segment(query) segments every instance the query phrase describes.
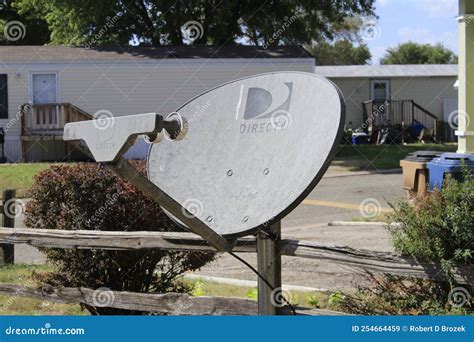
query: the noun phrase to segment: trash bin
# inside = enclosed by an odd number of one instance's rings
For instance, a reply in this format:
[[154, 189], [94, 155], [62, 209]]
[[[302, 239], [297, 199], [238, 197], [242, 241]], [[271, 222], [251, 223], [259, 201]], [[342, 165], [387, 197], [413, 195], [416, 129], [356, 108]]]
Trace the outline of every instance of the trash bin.
[[403, 160], [399, 161], [403, 171], [403, 187], [406, 191], [408, 200], [419, 194], [424, 194], [427, 190], [427, 185], [429, 178], [427, 163], [431, 161], [432, 159], [440, 156], [444, 152], [438, 151], [417, 151], [412, 153]]
[[369, 144], [370, 142], [370, 135], [364, 132], [358, 132], [352, 134], [352, 145]]
[[462, 181], [462, 173], [463, 165], [469, 169], [471, 173], [474, 173], [474, 154], [448, 153], [444, 153], [440, 156], [434, 159], [430, 162], [426, 164], [429, 170], [429, 182], [430, 190], [437, 188], [441, 189], [443, 185], [444, 178], [448, 173], [452, 175], [456, 180]]

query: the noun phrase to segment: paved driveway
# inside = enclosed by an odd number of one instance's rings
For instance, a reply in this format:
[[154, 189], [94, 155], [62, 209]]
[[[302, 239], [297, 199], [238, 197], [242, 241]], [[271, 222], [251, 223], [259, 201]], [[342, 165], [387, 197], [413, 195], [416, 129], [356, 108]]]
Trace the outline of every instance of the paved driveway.
[[[392, 201], [402, 198], [404, 194], [401, 188], [402, 174], [373, 174], [332, 177], [330, 171], [302, 204], [286, 217], [282, 223], [282, 237], [318, 241], [324, 243], [349, 246], [359, 248], [387, 251], [392, 250], [387, 231], [382, 226], [327, 226], [328, 221], [349, 220], [355, 217], [360, 217], [360, 203], [367, 199], [380, 203], [381, 208], [388, 208], [388, 201]], [[283, 257], [283, 282], [288, 284], [335, 290], [339, 289], [349, 291], [353, 290], [359, 285], [367, 285], [367, 279], [360, 275], [356, 275], [343, 268], [332, 263], [297, 258]], [[198, 274], [209, 276], [250, 280], [255, 280], [255, 275], [243, 265], [228, 255], [222, 255], [216, 262], [203, 268]], [[26, 245], [17, 245], [15, 255], [17, 263], [44, 263], [44, 256], [34, 248]], [[255, 255], [240, 255], [256, 266]], [[17, 226], [22, 226], [22, 217], [17, 220]]]

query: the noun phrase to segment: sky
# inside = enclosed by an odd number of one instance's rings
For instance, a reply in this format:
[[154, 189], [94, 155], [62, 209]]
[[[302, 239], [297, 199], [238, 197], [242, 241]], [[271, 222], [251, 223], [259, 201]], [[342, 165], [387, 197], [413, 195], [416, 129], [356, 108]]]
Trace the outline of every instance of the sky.
[[368, 24], [372, 26], [370, 32], [363, 41], [369, 46], [372, 56], [372, 63], [377, 64], [387, 48], [409, 40], [421, 43], [427, 43], [434, 44], [440, 42], [446, 47], [457, 53], [457, 20], [455, 19], [458, 14], [458, 0], [376, 0], [376, 13], [379, 18], [375, 21]]

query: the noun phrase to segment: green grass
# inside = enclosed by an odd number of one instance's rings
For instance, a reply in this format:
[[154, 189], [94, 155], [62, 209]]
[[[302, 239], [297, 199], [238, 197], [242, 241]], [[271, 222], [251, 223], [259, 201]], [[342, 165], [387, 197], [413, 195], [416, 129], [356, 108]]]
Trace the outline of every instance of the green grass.
[[[0, 296], [0, 315], [85, 315], [88, 311], [82, 311], [79, 304], [61, 304], [18, 296]], [[49, 272], [54, 270], [51, 266], [43, 265], [18, 265], [10, 266], [0, 266], [0, 283], [5, 283], [21, 285], [28, 287], [34, 287], [40, 285], [33, 276], [34, 272], [38, 273]]]
[[420, 150], [433, 150], [445, 152], [455, 152], [457, 148], [457, 144], [420, 144], [394, 145], [342, 145], [338, 147], [336, 154], [331, 165], [344, 168], [349, 171], [374, 170], [379, 170], [396, 168], [400, 167], [400, 160], [405, 158], [408, 154]]
[[34, 176], [43, 170], [44, 170], [55, 164], [64, 164], [62, 163], [16, 163], [12, 164], [0, 164], [0, 190], [9, 189], [16, 189], [16, 197], [23, 198], [28, 197], [28, 191], [34, 181]]
[[33, 179], [36, 174], [43, 170], [48, 168], [51, 164], [49, 163], [27, 163], [25, 164], [20, 163], [16, 164], [0, 164], [0, 190], [9, 189], [15, 189], [17, 197], [27, 197], [27, 191], [33, 183]]
[[[82, 311], [79, 304], [60, 304], [18, 296], [0, 296], [0, 315], [88, 315], [86, 310]], [[256, 299], [257, 289], [253, 287], [238, 286], [209, 282], [204, 282], [200, 280], [191, 280], [184, 278], [183, 281], [192, 286], [192, 294], [195, 296], [217, 296], [247, 298]], [[11, 265], [0, 267], [0, 283], [5, 283], [23, 285], [26, 287], [36, 287], [42, 284], [34, 277], [34, 274], [50, 272], [54, 271], [54, 267], [47, 265], [20, 265]], [[331, 304], [330, 297], [332, 295], [321, 292], [308, 292], [293, 291], [285, 293], [285, 297], [290, 300], [292, 304], [304, 307], [312, 307], [332, 309], [338, 309]]]
[[[253, 287], [230, 285], [226, 284], [209, 282], [196, 279], [192, 279], [192, 280], [184, 278], [184, 282], [192, 285], [193, 290], [192, 294], [198, 296], [217, 296], [228, 297], [247, 298], [257, 300], [257, 288]], [[290, 301], [293, 305], [297, 305], [302, 307], [328, 309], [338, 309], [330, 303], [330, 294], [322, 292], [284, 291], [285, 298]]]

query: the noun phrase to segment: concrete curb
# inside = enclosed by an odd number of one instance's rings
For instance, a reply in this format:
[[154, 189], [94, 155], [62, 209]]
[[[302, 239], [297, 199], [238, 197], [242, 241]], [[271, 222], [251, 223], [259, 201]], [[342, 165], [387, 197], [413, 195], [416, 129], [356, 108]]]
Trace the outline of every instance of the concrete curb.
[[378, 170], [364, 171], [356, 171], [354, 172], [350, 171], [324, 175], [323, 178], [335, 178], [340, 177], [359, 176], [372, 175], [377, 174], [375, 175], [392, 174], [399, 174], [403, 173], [401, 168], [397, 168], [395, 169]]
[[327, 226], [377, 226], [375, 227], [386, 226], [395, 227], [400, 226], [400, 223], [394, 222], [390, 223], [382, 222], [372, 222], [352, 221], [332, 221], [327, 224]]
[[[199, 280], [221, 284], [225, 284], [230, 285], [246, 287], [257, 287], [257, 281], [246, 280], [230, 278], [217, 277], [209, 276], [194, 274], [185, 274], [184, 278], [192, 280]], [[309, 287], [283, 284], [282, 289], [288, 291], [313, 292], [324, 292], [329, 291], [326, 289]]]

